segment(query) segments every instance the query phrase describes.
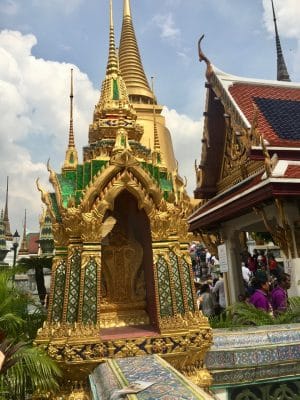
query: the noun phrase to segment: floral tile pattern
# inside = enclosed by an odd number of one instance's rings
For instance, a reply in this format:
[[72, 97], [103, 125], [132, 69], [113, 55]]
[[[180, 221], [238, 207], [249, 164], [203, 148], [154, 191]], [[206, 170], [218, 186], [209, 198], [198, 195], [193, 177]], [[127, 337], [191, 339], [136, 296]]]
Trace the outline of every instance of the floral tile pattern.
[[281, 377], [300, 376], [300, 324], [293, 324], [289, 325], [250, 327], [233, 330], [225, 329], [215, 329], [213, 332], [215, 342], [206, 356], [206, 366], [213, 376], [214, 382], [214, 386], [223, 385], [233, 386], [237, 384], [266, 380]]
[[212, 397], [191, 383], [165, 361], [158, 356], [154, 355], [149, 356], [131, 357], [111, 360], [98, 366], [90, 376], [90, 380], [93, 397], [93, 400], [109, 400], [113, 393], [117, 390], [133, 382], [142, 381], [155, 382], [151, 386], [135, 395], [130, 395], [130, 399], [147, 400], [212, 400]]

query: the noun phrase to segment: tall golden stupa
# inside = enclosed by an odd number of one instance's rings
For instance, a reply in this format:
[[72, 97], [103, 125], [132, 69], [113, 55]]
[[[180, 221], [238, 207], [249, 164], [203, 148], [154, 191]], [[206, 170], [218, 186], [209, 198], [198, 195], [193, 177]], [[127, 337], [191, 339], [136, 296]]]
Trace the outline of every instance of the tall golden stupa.
[[47, 320], [38, 334], [36, 342], [45, 348], [50, 355], [62, 365], [66, 381], [83, 381], [98, 364], [112, 358], [158, 354], [200, 386], [208, 386], [210, 375], [203, 367], [203, 358], [211, 343], [211, 330], [207, 320], [197, 309], [190, 258], [187, 250], [190, 239], [188, 231], [187, 217], [191, 211], [191, 204], [182, 180], [178, 175], [170, 135], [153, 92], [150, 88], [144, 72], [133, 27], [129, 0], [124, 0], [124, 12], [119, 57], [116, 53], [112, 7], [110, 0], [110, 22], [108, 62], [99, 100], [95, 108], [92, 122], [89, 127], [88, 144], [83, 150], [83, 163], [79, 164], [73, 130], [73, 75], [71, 81], [69, 142], [61, 173], [54, 172], [48, 163], [49, 178], [55, 192], [46, 192], [37, 180], [37, 185], [52, 220], [55, 249]]

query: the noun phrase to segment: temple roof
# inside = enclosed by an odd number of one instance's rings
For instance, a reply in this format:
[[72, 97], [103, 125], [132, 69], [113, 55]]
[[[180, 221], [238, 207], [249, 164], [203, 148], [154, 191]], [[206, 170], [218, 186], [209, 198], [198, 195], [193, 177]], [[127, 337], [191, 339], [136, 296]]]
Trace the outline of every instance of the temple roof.
[[39, 246], [39, 239], [40, 235], [38, 231], [37, 233], [28, 233], [26, 239], [27, 239], [28, 253], [32, 255], [34, 254], [38, 254]]
[[[273, 201], [275, 197], [282, 196], [293, 198], [300, 195], [300, 162], [295, 165], [286, 164], [284, 169], [281, 165], [274, 169], [273, 177], [266, 177], [265, 172], [261, 172], [233, 186], [229, 189], [214, 197], [201, 206], [189, 217], [190, 229], [194, 230], [200, 225], [202, 229], [205, 227], [210, 228], [220, 223], [243, 214], [262, 204], [262, 202]], [[279, 170], [281, 166], [282, 171], [280, 176], [276, 176]]]
[[295, 83], [271, 80], [266, 80], [241, 77], [225, 73], [212, 65], [212, 74], [211, 78], [213, 87], [215, 84], [221, 88], [225, 99], [239, 114], [241, 120], [246, 127], [250, 129], [254, 116], [255, 110], [258, 109], [258, 131], [267, 141], [270, 146], [277, 146], [300, 147], [300, 83]]
[[272, 201], [276, 197], [300, 196], [300, 84], [296, 83], [248, 78], [231, 75], [217, 69], [206, 58], [207, 68], [207, 97], [201, 162], [198, 168], [199, 178], [195, 192], [195, 197], [204, 199], [204, 203], [189, 217], [190, 229], [194, 230], [198, 228], [210, 228], [252, 209], [262, 202]]
[[283, 146], [300, 147], [300, 87], [290, 87], [269, 85], [264, 83], [241, 83], [237, 82], [229, 86], [228, 90], [238, 106], [241, 113], [250, 121], [253, 119], [254, 107], [257, 106], [259, 111], [257, 128], [259, 132], [269, 144], [271, 146]]

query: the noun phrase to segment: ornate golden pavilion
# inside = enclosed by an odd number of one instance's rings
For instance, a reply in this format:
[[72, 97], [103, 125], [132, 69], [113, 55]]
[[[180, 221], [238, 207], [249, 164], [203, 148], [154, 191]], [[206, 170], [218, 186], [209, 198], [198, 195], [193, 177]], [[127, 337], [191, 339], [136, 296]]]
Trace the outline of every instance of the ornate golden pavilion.
[[55, 251], [47, 321], [38, 334], [37, 343], [45, 347], [50, 355], [64, 366], [65, 377], [72, 380], [82, 380], [99, 363], [109, 358], [159, 354], [175, 367], [201, 386], [208, 386], [211, 377], [203, 367], [203, 358], [212, 341], [211, 331], [206, 318], [196, 310], [196, 300], [190, 260], [187, 249], [189, 240], [187, 217], [192, 207], [183, 182], [178, 174], [170, 136], [161, 113], [162, 109], [149, 86], [141, 61], [133, 26], [129, 0], [124, 0], [123, 24], [118, 57], [116, 52], [112, 8], [110, 3], [109, 53], [105, 77], [89, 129], [88, 144], [83, 150], [83, 163], [79, 164], [73, 130], [73, 75], [71, 81], [69, 142], [61, 173], [54, 172], [48, 163], [50, 180], [55, 192], [46, 192], [37, 180], [37, 185], [52, 220]]

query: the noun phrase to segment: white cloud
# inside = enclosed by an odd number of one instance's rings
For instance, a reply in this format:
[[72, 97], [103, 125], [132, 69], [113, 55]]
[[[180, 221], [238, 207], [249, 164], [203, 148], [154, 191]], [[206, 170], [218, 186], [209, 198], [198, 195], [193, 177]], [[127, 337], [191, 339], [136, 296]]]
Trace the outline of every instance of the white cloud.
[[164, 14], [166, 15], [159, 14], [153, 17], [153, 22], [159, 27], [160, 31], [160, 36], [164, 39], [170, 40], [172, 41], [177, 40], [180, 38], [181, 34], [180, 29], [176, 28], [174, 21], [173, 16], [170, 12], [169, 14]]
[[[299, 39], [300, 35], [300, 27], [299, 23], [300, 15], [300, 4], [299, 0], [278, 0], [274, 1], [274, 5], [278, 27], [280, 32], [280, 36], [285, 36], [289, 38], [294, 38]], [[264, 18], [265, 24], [268, 30], [272, 34], [274, 34], [274, 25], [271, 4], [270, 0], [263, 0], [264, 12]]]
[[[293, 47], [293, 49], [289, 49], [283, 48], [284, 57], [287, 58], [287, 51], [292, 50], [293, 52], [293, 65], [288, 65], [288, 71], [292, 73], [293, 80], [300, 80], [299, 68], [300, 58], [300, 27], [299, 23], [300, 17], [300, 4], [299, 0], [277, 0], [274, 5], [280, 38], [286, 38], [295, 40]], [[266, 28], [270, 34], [274, 37], [274, 25], [271, 4], [270, 0], [262, 0], [264, 9], [264, 20]]]
[[19, 11], [19, 5], [13, 0], [0, 0], [0, 13], [2, 13], [8, 15], [16, 15]]
[[35, 184], [35, 179], [40, 176], [45, 187], [49, 177], [44, 164], [50, 156], [54, 168], [58, 171], [63, 161], [68, 138], [69, 118], [69, 102], [70, 68], [74, 67], [74, 126], [76, 143], [80, 156], [81, 148], [87, 141], [88, 126], [92, 119], [92, 112], [94, 104], [98, 101], [98, 93], [93, 87], [87, 76], [72, 65], [39, 59], [31, 54], [32, 47], [38, 42], [33, 35], [23, 35], [19, 32], [5, 30], [0, 33], [0, 113], [1, 117], [0, 136], [0, 168], [1, 172], [0, 191], [0, 198], [3, 206], [5, 195], [5, 184], [6, 176], [10, 175], [10, 190], [9, 213], [13, 230], [20, 227], [24, 212], [24, 208], [28, 209], [29, 228], [36, 229], [38, 225], [38, 214], [41, 209], [41, 204]]
[[166, 119], [166, 124], [170, 131], [172, 136], [172, 139], [175, 155], [179, 163], [179, 172], [182, 177], [187, 177], [188, 181], [187, 189], [190, 195], [191, 195], [196, 186], [196, 181], [194, 169], [194, 165], [195, 159], [200, 159], [201, 149], [201, 140], [203, 129], [203, 120], [196, 121], [183, 114], [179, 114], [176, 110], [172, 109], [170, 110], [164, 106], [163, 113]]

